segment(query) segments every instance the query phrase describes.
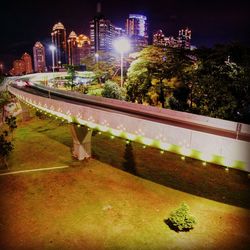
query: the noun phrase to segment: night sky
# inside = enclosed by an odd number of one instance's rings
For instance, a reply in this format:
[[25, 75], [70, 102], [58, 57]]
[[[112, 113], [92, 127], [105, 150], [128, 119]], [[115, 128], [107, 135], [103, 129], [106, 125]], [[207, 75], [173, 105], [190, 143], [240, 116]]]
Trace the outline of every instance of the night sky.
[[[102, 13], [116, 25], [124, 28], [126, 18], [128, 17], [129, 13], [143, 14], [148, 17], [149, 29], [149, 34], [158, 29], [162, 29], [167, 36], [177, 36], [179, 28], [189, 27], [192, 31], [192, 44], [198, 47], [203, 46], [210, 47], [217, 43], [226, 43], [237, 41], [250, 45], [250, 2], [246, 0], [229, 1], [231, 0], [212, 0], [208, 1], [196, 0], [154, 0], [150, 1], [132, 0], [102, 0]], [[27, 52], [32, 54], [32, 47], [36, 41], [41, 41], [47, 47], [51, 40], [50, 33], [53, 26], [56, 22], [61, 21], [67, 29], [67, 36], [72, 29], [78, 34], [83, 33], [89, 36], [89, 22], [96, 13], [96, 5], [97, 1], [71, 0], [51, 1], [47, 0], [35, 1], [10, 0], [1, 2], [0, 13], [1, 28], [0, 49], [0, 61], [4, 62], [7, 69], [13, 60], [21, 57], [22, 53]]]

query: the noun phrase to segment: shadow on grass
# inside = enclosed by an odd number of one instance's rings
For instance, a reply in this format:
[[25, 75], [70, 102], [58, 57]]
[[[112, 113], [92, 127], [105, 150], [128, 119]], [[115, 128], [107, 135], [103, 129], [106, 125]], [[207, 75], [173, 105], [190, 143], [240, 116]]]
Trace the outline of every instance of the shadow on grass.
[[161, 154], [159, 150], [148, 147], [144, 150], [140, 144], [133, 142], [133, 146], [129, 144], [127, 146], [124, 140], [117, 138], [111, 140], [107, 135], [96, 135], [92, 143], [93, 153], [93, 157], [98, 160], [135, 175], [165, 186], [181, 191], [209, 199], [228, 204], [250, 209], [250, 183], [246, 172], [233, 169], [225, 171], [224, 167], [213, 164], [208, 164], [204, 167], [200, 161], [189, 158], [182, 160], [180, 155], [168, 152]]
[[192, 229], [187, 229], [179, 230], [178, 227], [174, 226], [170, 220], [171, 219], [165, 219], [164, 222], [169, 228], [177, 233], [184, 232], [188, 232]]
[[125, 148], [124, 159], [123, 166], [124, 170], [134, 175], [139, 176], [137, 171], [136, 168], [136, 164], [134, 159], [133, 150], [132, 142], [130, 142], [126, 144]]
[[[44, 127], [38, 127], [33, 130], [44, 135], [51, 139], [59, 142], [70, 148], [71, 146], [72, 148], [72, 141], [69, 129], [66, 130], [61, 132], [62, 133], [54, 132], [59, 128], [65, 126], [65, 124], [64, 123], [60, 123], [56, 124], [59, 126], [55, 127], [48, 127], [42, 128]], [[53, 122], [53, 120], [48, 120], [48, 122]]]

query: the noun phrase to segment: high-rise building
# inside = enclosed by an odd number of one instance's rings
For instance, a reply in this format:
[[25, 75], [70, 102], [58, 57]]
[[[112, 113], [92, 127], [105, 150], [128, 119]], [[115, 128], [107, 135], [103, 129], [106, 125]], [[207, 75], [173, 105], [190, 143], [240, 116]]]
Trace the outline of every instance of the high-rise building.
[[132, 46], [134, 50], [135, 51], [139, 50], [144, 47], [148, 45], [148, 40], [147, 21], [147, 17], [143, 15], [134, 14], [130, 14], [128, 19], [126, 21], [126, 32], [127, 34], [130, 38], [132, 42]]
[[33, 72], [32, 61], [31, 56], [27, 53], [26, 52], [22, 55], [21, 59], [24, 61], [25, 69], [25, 73], [28, 74], [29, 74]]
[[11, 74], [14, 75], [21, 75], [25, 74], [25, 63], [22, 59], [18, 59], [13, 62], [13, 67], [11, 71]]
[[114, 38], [120, 37], [125, 35], [126, 33], [125, 29], [115, 26], [114, 27]]
[[39, 42], [36, 42], [33, 48], [33, 52], [34, 68], [35, 72], [44, 72], [46, 68], [45, 55], [45, 49], [43, 45], [38, 41]]
[[187, 28], [185, 29], [183, 29], [179, 30], [178, 43], [180, 48], [189, 49], [190, 49], [191, 45], [191, 30]]
[[80, 34], [78, 37], [77, 34], [73, 31], [72, 31], [69, 36], [68, 41], [68, 56], [69, 64], [74, 65], [81, 65], [81, 61], [82, 59], [90, 54], [90, 49], [91, 49], [90, 45], [90, 41], [89, 37], [85, 36], [86, 35]]
[[101, 7], [100, 3], [98, 3], [97, 8], [97, 14], [94, 18], [94, 19], [90, 21], [90, 31], [91, 51], [93, 53], [98, 53], [98, 51], [109, 51], [113, 49], [113, 39], [124, 34], [125, 33], [124, 29], [114, 26], [109, 19], [105, 18], [101, 13]]
[[153, 35], [153, 45], [158, 46], [163, 46], [167, 45], [165, 43], [165, 36], [162, 30], [160, 30], [156, 31]]
[[179, 36], [176, 38], [172, 36], [167, 37], [163, 34], [162, 30], [159, 30], [153, 34], [153, 45], [158, 46], [168, 47], [177, 48], [191, 49], [191, 30], [189, 30], [188, 28], [186, 29], [179, 30]]
[[61, 22], [58, 22], [58, 23], [54, 25], [52, 31], [51, 35], [52, 39], [52, 44], [54, 45], [56, 49], [54, 53], [55, 53], [55, 67], [60, 68], [65, 64], [67, 63], [67, 51], [66, 34], [66, 30], [64, 26]]

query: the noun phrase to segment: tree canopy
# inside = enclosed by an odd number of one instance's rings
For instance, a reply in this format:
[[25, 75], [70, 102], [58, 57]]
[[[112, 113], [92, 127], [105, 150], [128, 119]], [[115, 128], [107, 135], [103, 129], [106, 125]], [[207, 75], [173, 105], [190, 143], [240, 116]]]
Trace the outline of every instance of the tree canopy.
[[147, 103], [151, 105], [166, 107], [177, 110], [195, 113], [208, 116], [250, 123], [250, 99], [249, 95], [250, 79], [250, 48], [237, 44], [232, 44], [228, 45], [218, 45], [213, 48], [208, 49], [204, 48], [194, 51], [172, 48], [163, 48], [152, 46], [147, 47], [138, 53], [138, 57], [132, 62], [128, 70], [126, 83], [127, 99], [129, 101], [141, 103]]

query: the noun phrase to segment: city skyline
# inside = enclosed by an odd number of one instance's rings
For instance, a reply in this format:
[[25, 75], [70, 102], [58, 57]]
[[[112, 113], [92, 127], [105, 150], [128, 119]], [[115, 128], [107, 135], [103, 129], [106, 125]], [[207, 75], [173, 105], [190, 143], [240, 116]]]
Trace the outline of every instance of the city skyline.
[[[197, 46], [203, 46], [210, 47], [217, 43], [227, 43], [235, 41], [246, 43], [250, 42], [250, 34], [248, 29], [249, 21], [247, 10], [249, 4], [240, 0], [236, 3], [231, 3], [224, 1], [215, 2], [214, 0], [209, 3], [200, 3], [194, 0], [187, 1], [188, 3], [177, 0], [178, 1], [167, 2], [159, 0], [152, 3], [140, 1], [120, 1], [118, 5], [114, 0], [105, 0], [100, 2], [102, 3], [102, 13], [116, 25], [124, 29], [126, 19], [130, 13], [136, 13], [148, 16], [149, 34], [152, 39], [152, 33], [161, 28], [167, 36], [171, 35], [176, 36], [179, 29], [189, 27], [192, 31], [192, 43]], [[61, 0], [59, 8], [57, 3], [50, 3], [45, 0], [42, 4], [36, 3], [32, 5], [14, 0], [10, 3], [3, 3], [2, 23], [5, 23], [1, 30], [5, 35], [1, 37], [0, 46], [0, 61], [3, 61], [7, 65], [16, 58], [25, 52], [32, 54], [32, 47], [36, 41], [41, 41], [46, 48], [51, 41], [50, 32], [53, 25], [60, 20], [65, 26], [67, 31], [67, 35], [73, 30], [77, 33], [89, 36], [89, 23], [96, 13], [96, 1], [84, 3], [80, 1], [74, 1], [74, 5], [67, 6], [67, 2]]]

